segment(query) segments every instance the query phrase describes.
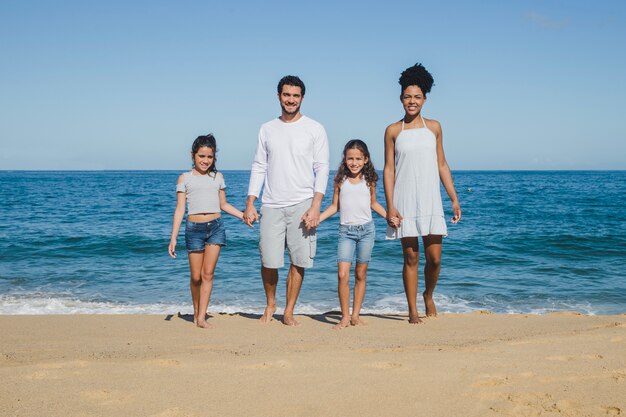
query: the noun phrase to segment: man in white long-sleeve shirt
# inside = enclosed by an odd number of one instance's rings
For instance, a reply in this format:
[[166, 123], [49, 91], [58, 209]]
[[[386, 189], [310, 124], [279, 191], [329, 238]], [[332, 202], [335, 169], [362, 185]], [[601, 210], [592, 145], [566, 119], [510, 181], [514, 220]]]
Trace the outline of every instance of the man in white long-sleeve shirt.
[[305, 85], [297, 76], [285, 76], [278, 83], [278, 96], [281, 107], [281, 116], [261, 125], [256, 153], [251, 169], [251, 174], [244, 218], [245, 223], [250, 225], [259, 219], [254, 203], [264, 186], [262, 201], [259, 244], [262, 266], [261, 272], [267, 303], [261, 322], [270, 322], [276, 310], [276, 288], [278, 280], [278, 268], [284, 267], [284, 252], [287, 247], [291, 263], [287, 278], [287, 297], [283, 323], [294, 326], [299, 324], [294, 318], [294, 310], [304, 276], [304, 268], [312, 267], [316, 249], [316, 228], [319, 223], [321, 203], [326, 189], [329, 170], [329, 153], [327, 136], [324, 127], [319, 123], [301, 114], [299, 109], [305, 93]]

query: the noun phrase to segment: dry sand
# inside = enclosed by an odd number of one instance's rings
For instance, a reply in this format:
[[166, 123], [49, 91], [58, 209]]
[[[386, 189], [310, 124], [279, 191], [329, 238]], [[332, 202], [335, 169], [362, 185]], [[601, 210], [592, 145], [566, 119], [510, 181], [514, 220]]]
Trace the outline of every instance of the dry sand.
[[335, 315], [300, 316], [301, 327], [290, 328], [275, 321], [265, 326], [258, 323], [256, 315], [217, 315], [210, 320], [217, 328], [210, 330], [198, 329], [185, 317], [149, 315], [108, 316], [96, 315], [40, 316], [0, 316], [0, 416], [151, 416], [155, 417], [256, 416], [606, 416], [626, 415], [626, 316], [585, 316], [572, 313], [538, 315], [498, 315], [478, 312], [471, 314], [446, 314], [417, 326], [409, 325], [403, 316], [364, 316], [370, 325], [332, 331]]

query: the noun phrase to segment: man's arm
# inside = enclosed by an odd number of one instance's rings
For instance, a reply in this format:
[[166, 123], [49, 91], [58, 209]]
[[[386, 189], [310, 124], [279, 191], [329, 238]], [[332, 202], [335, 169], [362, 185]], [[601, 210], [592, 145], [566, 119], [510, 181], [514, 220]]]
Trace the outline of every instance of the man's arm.
[[322, 126], [318, 135], [314, 143], [313, 170], [315, 175], [314, 186], [314, 192], [322, 194], [322, 198], [326, 191], [329, 173], [329, 146], [326, 132]]
[[267, 169], [267, 153], [263, 133], [263, 129], [260, 129], [255, 156], [251, 168], [251, 172], [249, 184], [248, 195], [246, 202], [246, 207], [243, 214], [243, 221], [251, 227], [254, 222], [258, 221], [258, 214], [256, 209], [254, 203], [259, 196], [264, 182]]
[[329, 173], [329, 148], [328, 141], [325, 129], [321, 127], [320, 131], [314, 143], [314, 147], [313, 170], [315, 175], [314, 186], [314, 196], [311, 206], [304, 215], [302, 219], [308, 229], [316, 228], [320, 222], [320, 214], [321, 204], [326, 190]]

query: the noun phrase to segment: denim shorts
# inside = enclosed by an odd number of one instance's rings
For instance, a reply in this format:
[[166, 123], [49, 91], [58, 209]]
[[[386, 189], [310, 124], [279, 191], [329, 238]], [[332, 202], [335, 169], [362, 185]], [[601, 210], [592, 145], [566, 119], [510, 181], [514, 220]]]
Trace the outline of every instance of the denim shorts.
[[356, 263], [366, 264], [370, 261], [375, 239], [375, 225], [373, 221], [360, 225], [339, 225], [339, 234], [337, 254], [337, 262], [352, 262], [356, 250]]
[[204, 251], [206, 245], [217, 244], [215, 245], [226, 246], [226, 238], [225, 229], [222, 218], [220, 217], [210, 222], [205, 222], [199, 223], [187, 221], [186, 223], [185, 236], [186, 247], [188, 252]]

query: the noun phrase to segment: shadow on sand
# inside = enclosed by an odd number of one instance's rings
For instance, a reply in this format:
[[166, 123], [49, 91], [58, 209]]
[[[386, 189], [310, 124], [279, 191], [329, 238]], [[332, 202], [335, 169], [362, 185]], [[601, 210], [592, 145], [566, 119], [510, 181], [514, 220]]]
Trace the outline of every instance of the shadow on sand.
[[[319, 322], [331, 325], [337, 324], [341, 319], [341, 313], [338, 311], [330, 311], [320, 314], [304, 314], [298, 315], [308, 317]], [[386, 320], [403, 321], [407, 320], [407, 317], [389, 314], [361, 314], [361, 317], [373, 317]], [[181, 314], [180, 312], [176, 314], [169, 314], [163, 319], [166, 321], [170, 321], [175, 317], [179, 318], [188, 322], [193, 323], [194, 319], [193, 315], [189, 314]], [[221, 315], [239, 316], [251, 320], [259, 320], [262, 315], [260, 314], [246, 313], [217, 313]], [[282, 322], [284, 316], [279, 314], [274, 314], [274, 320]], [[209, 315], [206, 317], [210, 318], [214, 316]]]

